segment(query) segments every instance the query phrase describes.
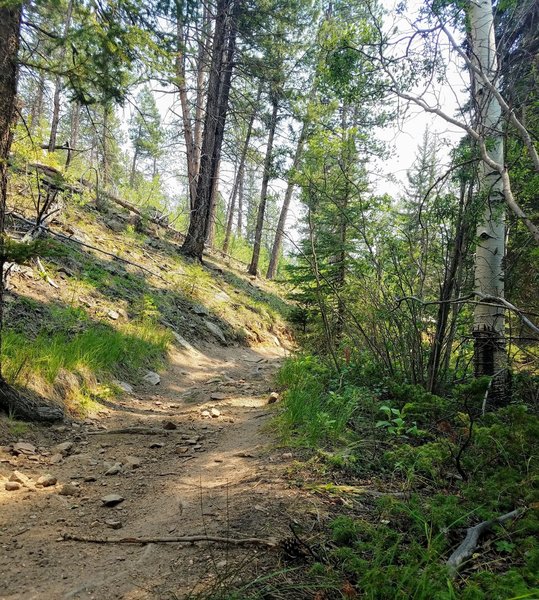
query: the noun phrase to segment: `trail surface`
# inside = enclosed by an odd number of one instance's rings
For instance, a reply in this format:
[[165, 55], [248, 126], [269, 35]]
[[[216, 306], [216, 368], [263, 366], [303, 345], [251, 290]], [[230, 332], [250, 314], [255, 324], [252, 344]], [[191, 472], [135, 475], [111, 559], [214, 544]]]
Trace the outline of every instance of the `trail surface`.
[[[193, 545], [163, 544], [136, 545], [92, 544], [60, 540], [63, 534], [101, 538], [209, 535], [236, 537], [286, 538], [289, 524], [303, 502], [298, 491], [289, 487], [284, 473], [294, 457], [289, 453], [277, 449], [265, 426], [273, 411], [268, 404], [272, 378], [286, 353], [279, 345], [253, 348], [211, 346], [202, 350], [176, 349], [159, 385], [141, 387], [114, 403], [105, 403], [95, 418], [79, 423], [21, 434], [20, 439], [36, 446], [16, 455], [12, 446], [0, 449], [0, 571], [2, 575], [0, 598], [8, 600], [79, 599], [121, 599], [126, 600], [186, 598], [218, 587], [221, 581], [234, 579], [233, 573], [255, 575], [278, 562], [275, 552], [261, 548], [199, 543]], [[7, 491], [4, 487], [15, 471], [23, 475], [19, 490]], [[57, 483], [48, 487], [34, 486], [42, 475], [57, 477]], [[105, 506], [101, 499], [114, 493], [125, 499], [115, 506]], [[128, 434], [111, 432], [131, 428], [145, 428]]]

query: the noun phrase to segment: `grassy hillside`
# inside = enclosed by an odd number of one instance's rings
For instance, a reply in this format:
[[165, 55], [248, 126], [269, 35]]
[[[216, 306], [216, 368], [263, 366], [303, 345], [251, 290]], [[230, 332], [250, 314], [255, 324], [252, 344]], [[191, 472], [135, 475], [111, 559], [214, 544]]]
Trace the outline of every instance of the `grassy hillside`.
[[[24, 266], [14, 265], [8, 284], [2, 357], [5, 376], [9, 383], [62, 404], [72, 413], [83, 414], [90, 409], [93, 394], [112, 395], [122, 392], [114, 382], [140, 383], [146, 371], [165, 368], [169, 346], [183, 342], [178, 335], [199, 348], [207, 343], [256, 345], [274, 341], [287, 335], [285, 320], [288, 308], [278, 294], [277, 287], [249, 279], [239, 262], [234, 267], [210, 256], [204, 265], [188, 262], [179, 253], [179, 241], [172, 232], [137, 217], [109, 202], [98, 210], [91, 199], [75, 194], [59, 212], [50, 225], [51, 230], [70, 240], [53, 236], [47, 255]], [[35, 209], [22, 179], [11, 187], [15, 192], [10, 201], [19, 214], [34, 219]], [[17, 216], [10, 223], [11, 235], [22, 237], [29, 225]]]

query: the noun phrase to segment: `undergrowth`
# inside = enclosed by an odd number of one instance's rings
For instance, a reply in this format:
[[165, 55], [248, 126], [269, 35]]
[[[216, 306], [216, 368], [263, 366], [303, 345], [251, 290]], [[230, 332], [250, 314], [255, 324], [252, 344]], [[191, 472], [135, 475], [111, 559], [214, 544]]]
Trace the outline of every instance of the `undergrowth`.
[[[330, 523], [320, 560], [311, 565], [307, 581], [324, 581], [319, 598], [361, 597], [376, 600], [394, 599], [489, 600], [539, 598], [539, 419], [535, 407], [526, 402], [526, 397], [516, 393], [511, 406], [481, 415], [481, 405], [488, 379], [478, 380], [456, 388], [450, 397], [438, 397], [417, 386], [382, 379], [349, 364], [338, 376], [318, 358], [306, 355], [286, 361], [277, 378], [283, 392], [283, 403], [276, 422], [285, 443], [311, 448], [317, 465], [323, 460], [327, 467], [306, 465], [306, 477], [330, 480], [305, 487], [320, 493], [343, 496], [343, 507]], [[468, 527], [519, 508], [526, 509], [522, 517], [495, 528], [481, 539], [471, 560], [464, 565], [457, 577], [452, 577], [445, 565], [450, 554], [463, 540]], [[366, 486], [381, 491], [366, 512], [361, 490]], [[357, 596], [348, 596], [342, 592], [342, 582], [348, 582]], [[334, 585], [332, 593], [327, 587], [331, 581]], [[334, 485], [335, 478], [346, 485]], [[527, 389], [520, 381], [518, 389]]]

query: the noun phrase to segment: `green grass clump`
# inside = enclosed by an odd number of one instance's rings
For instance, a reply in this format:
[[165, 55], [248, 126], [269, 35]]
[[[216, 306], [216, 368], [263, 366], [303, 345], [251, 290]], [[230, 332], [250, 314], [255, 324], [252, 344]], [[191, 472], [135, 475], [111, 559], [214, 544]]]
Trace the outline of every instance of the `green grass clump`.
[[[113, 378], [124, 377], [136, 382], [147, 368], [158, 368], [164, 363], [167, 347], [171, 340], [171, 333], [157, 325], [154, 320], [142, 317], [132, 322], [113, 325], [102, 321], [90, 319], [83, 309], [50, 305], [42, 316], [40, 331], [31, 339], [23, 324], [5, 330], [3, 334], [2, 357], [4, 373], [9, 383], [30, 387], [38, 387], [38, 381], [54, 386], [60, 376], [67, 372], [78, 376], [82, 390], [89, 375], [93, 380], [109, 381]], [[80, 399], [89, 395], [82, 393]]]

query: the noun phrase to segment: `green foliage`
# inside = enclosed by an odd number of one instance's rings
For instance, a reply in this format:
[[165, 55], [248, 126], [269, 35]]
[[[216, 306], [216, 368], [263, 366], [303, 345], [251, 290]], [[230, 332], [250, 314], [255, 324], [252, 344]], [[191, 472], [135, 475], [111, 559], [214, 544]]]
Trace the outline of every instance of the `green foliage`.
[[384, 405], [379, 410], [386, 416], [386, 420], [380, 420], [376, 423], [376, 427], [384, 428], [389, 434], [396, 436], [416, 435], [418, 431], [417, 425], [414, 421], [410, 427], [406, 421], [405, 409], [402, 410]]

